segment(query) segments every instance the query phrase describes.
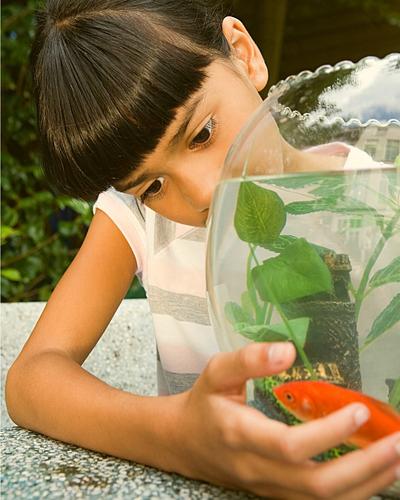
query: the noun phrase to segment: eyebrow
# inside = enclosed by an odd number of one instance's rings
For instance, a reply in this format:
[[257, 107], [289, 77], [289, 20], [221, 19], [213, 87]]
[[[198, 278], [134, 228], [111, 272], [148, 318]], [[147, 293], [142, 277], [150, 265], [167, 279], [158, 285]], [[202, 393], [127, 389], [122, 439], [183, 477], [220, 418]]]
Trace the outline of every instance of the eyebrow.
[[[187, 110], [177, 131], [168, 143], [167, 148], [169, 150], [175, 147], [181, 141], [185, 134], [188, 126], [193, 117], [198, 105], [204, 97], [205, 92], [201, 92], [187, 107]], [[120, 183], [116, 184], [117, 190], [122, 191], [126, 191], [133, 188], [142, 183], [153, 177], [155, 175], [152, 173], [143, 173], [133, 179], [129, 180], [124, 183]]]
[[181, 124], [178, 130], [169, 142], [167, 149], [171, 149], [177, 145], [181, 141], [185, 134], [188, 126], [193, 117], [194, 114], [200, 102], [203, 100], [205, 92], [200, 93], [191, 103], [188, 107]]

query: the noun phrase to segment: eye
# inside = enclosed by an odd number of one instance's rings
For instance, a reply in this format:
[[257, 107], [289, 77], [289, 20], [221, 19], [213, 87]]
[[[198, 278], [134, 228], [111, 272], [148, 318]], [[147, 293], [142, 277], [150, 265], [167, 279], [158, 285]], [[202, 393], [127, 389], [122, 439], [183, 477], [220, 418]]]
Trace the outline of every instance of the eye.
[[210, 119], [203, 128], [196, 136], [191, 142], [189, 146], [190, 149], [195, 149], [207, 145], [211, 140], [213, 136], [214, 131], [216, 124], [215, 120], [211, 117]]
[[148, 199], [153, 199], [158, 196], [161, 192], [163, 187], [164, 182], [164, 178], [163, 177], [159, 177], [155, 181], [154, 180], [144, 193], [140, 195], [140, 200], [143, 202], [147, 200]]
[[295, 398], [294, 398], [293, 394], [289, 393], [291, 392], [286, 392], [285, 394], [285, 398], [287, 402], [294, 402]]

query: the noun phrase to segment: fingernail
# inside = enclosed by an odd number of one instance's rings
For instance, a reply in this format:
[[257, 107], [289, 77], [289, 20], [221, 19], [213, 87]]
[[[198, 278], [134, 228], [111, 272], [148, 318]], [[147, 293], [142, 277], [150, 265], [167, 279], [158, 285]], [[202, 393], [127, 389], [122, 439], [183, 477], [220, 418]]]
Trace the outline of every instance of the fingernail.
[[286, 343], [274, 343], [268, 347], [267, 356], [268, 354], [268, 361], [273, 364], [277, 365], [282, 364], [286, 357], [288, 350], [288, 344]]
[[353, 417], [354, 421], [357, 426], [358, 427], [365, 423], [370, 417], [370, 412], [367, 407], [363, 406], [359, 406], [356, 410]]

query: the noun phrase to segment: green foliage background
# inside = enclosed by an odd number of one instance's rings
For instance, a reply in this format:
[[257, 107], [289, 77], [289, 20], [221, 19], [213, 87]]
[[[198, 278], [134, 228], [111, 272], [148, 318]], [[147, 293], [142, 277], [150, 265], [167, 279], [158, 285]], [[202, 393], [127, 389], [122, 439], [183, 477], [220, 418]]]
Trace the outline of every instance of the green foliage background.
[[[29, 71], [29, 51], [34, 32], [33, 14], [38, 2], [33, 0], [19, 3], [15, 2], [2, 3], [2, 101], [3, 105], [2, 120], [2, 192], [1, 207], [2, 211], [1, 242], [1, 300], [5, 302], [47, 300], [56, 284], [75, 255], [83, 240], [92, 216], [91, 207], [88, 203], [66, 197], [53, 195], [42, 174], [36, 128], [36, 123]], [[144, 297], [144, 292], [135, 280], [127, 297]]]
[[[34, 9], [42, 2], [38, 0], [3, 0], [2, 5], [2, 196], [1, 259], [1, 301], [20, 301], [47, 300], [57, 282], [75, 255], [81, 244], [91, 219], [91, 208], [89, 204], [65, 197], [54, 196], [42, 176], [28, 63], [28, 57], [34, 29], [33, 20]], [[261, 12], [274, 12], [275, 0], [223, 0], [255, 33], [264, 34], [265, 22]], [[391, 26], [400, 27], [400, 13], [397, 0], [333, 0], [371, 14], [372, 18], [381, 17]], [[260, 36], [260, 49], [270, 62], [274, 51], [274, 39]], [[135, 280], [127, 297], [144, 297], [144, 292]], [[301, 3], [301, 8], [312, 11], [324, 0], [308, 0]], [[296, 0], [278, 0], [286, 5], [288, 13], [298, 4]]]

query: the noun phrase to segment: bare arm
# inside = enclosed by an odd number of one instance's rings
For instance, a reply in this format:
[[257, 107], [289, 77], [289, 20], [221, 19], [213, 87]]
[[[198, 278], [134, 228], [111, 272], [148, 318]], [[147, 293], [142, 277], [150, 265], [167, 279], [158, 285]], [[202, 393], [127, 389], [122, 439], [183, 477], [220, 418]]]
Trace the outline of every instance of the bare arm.
[[84, 242], [76, 257], [58, 284], [20, 355], [9, 370], [6, 386], [6, 401], [11, 418], [19, 425], [42, 433], [57, 439], [84, 447], [166, 468], [166, 464], [143, 455], [144, 450], [159, 450], [162, 425], [156, 419], [159, 412], [167, 413], [163, 407], [171, 404], [173, 399], [140, 397], [111, 387], [86, 371], [80, 366], [93, 348], [111, 319], [130, 285], [136, 270], [136, 263], [130, 247], [123, 236], [106, 214], [97, 210]]
[[98, 340], [128, 288], [136, 268], [135, 260], [124, 238], [104, 213], [97, 211], [82, 248], [54, 292], [24, 349], [9, 371], [6, 388], [7, 404], [11, 416], [17, 424], [77, 445], [230, 487], [242, 488], [266, 496], [304, 500], [327, 498], [338, 500], [356, 500], [369, 497], [394, 481], [400, 461], [394, 445], [400, 436], [391, 436], [361, 451], [357, 451], [326, 464], [316, 464], [310, 461], [311, 457], [342, 442], [358, 428], [360, 405], [353, 405], [323, 419], [291, 428], [267, 418], [255, 410], [245, 406], [245, 383], [247, 379], [279, 373], [291, 365], [295, 357], [293, 346], [286, 344], [283, 351], [274, 358], [271, 349], [275, 344], [252, 344], [235, 353], [220, 353], [212, 359], [191, 390], [175, 396], [161, 397], [142, 397], [112, 388], [84, 370], [80, 366]]

